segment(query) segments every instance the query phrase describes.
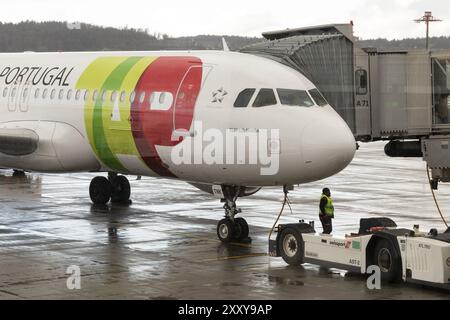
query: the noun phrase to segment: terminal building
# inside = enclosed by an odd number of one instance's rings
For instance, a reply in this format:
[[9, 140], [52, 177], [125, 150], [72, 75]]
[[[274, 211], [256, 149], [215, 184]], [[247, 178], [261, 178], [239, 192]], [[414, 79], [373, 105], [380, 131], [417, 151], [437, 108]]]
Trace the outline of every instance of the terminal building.
[[384, 149], [388, 156], [410, 157], [423, 157], [432, 173], [432, 187], [437, 188], [439, 182], [450, 182], [450, 120], [449, 116], [450, 100], [450, 51], [431, 52], [426, 50], [383, 51], [376, 48], [361, 48], [353, 35], [353, 24], [333, 24], [311, 27], [276, 31], [262, 33], [266, 41], [245, 47], [240, 51], [272, 59], [298, 70], [312, 81], [322, 92], [329, 102], [347, 123], [353, 132], [357, 141], [366, 142], [382, 140], [389, 141]]

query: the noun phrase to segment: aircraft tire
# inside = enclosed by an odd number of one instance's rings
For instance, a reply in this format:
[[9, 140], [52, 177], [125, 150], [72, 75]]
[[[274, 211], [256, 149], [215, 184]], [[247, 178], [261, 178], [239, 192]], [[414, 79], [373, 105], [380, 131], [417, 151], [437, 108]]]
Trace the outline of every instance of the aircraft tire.
[[217, 235], [220, 241], [224, 243], [228, 243], [236, 239], [236, 235], [237, 231], [236, 225], [234, 222], [227, 218], [220, 220], [217, 225]]
[[239, 217], [234, 219], [237, 229], [237, 231], [235, 235], [235, 238], [238, 240], [243, 240], [248, 238], [249, 234], [249, 228], [248, 224], [244, 218]]
[[128, 180], [125, 176], [117, 176], [112, 184], [112, 191], [111, 202], [116, 203], [125, 203], [129, 201], [131, 193], [131, 189], [130, 184]]
[[104, 205], [110, 200], [112, 192], [112, 186], [110, 182], [107, 178], [100, 176], [93, 178], [90, 184], [89, 191], [90, 197], [92, 202], [97, 205]]

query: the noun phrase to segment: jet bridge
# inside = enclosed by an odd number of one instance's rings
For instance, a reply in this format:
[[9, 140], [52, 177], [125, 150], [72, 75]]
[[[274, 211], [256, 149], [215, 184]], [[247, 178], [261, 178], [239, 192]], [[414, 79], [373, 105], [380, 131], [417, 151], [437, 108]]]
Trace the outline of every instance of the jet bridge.
[[450, 182], [450, 119], [449, 115], [450, 103], [450, 52], [429, 52], [424, 50], [382, 51], [375, 48], [361, 48], [354, 37], [352, 24], [335, 24], [262, 33], [266, 41], [245, 47], [240, 51], [272, 59], [296, 69], [310, 79], [322, 92], [329, 102], [347, 123], [353, 132], [357, 141], [367, 142], [381, 140], [389, 141], [385, 149], [386, 155], [404, 157], [423, 157], [432, 171], [433, 185], [437, 188], [438, 181]]

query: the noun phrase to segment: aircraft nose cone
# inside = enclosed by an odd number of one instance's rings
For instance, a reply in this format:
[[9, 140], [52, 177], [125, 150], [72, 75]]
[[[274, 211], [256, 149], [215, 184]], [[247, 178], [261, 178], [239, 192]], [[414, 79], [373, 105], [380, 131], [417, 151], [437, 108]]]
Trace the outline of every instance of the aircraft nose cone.
[[311, 179], [322, 179], [328, 177], [337, 173], [344, 169], [353, 159], [356, 149], [356, 143], [353, 134], [345, 122], [339, 117], [326, 117], [323, 119], [309, 124], [304, 130], [302, 136], [303, 160], [306, 167], [311, 174]]

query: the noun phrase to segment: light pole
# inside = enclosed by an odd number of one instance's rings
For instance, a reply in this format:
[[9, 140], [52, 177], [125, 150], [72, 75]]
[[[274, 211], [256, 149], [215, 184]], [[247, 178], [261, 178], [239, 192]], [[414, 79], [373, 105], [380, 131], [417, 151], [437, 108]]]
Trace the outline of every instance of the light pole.
[[429, 23], [432, 22], [436, 22], [443, 21], [432, 16], [432, 12], [430, 11], [426, 11], [424, 15], [424, 16], [419, 19], [417, 19], [413, 20], [417, 23], [425, 22], [426, 24], [426, 49], [428, 52], [429, 48]]

